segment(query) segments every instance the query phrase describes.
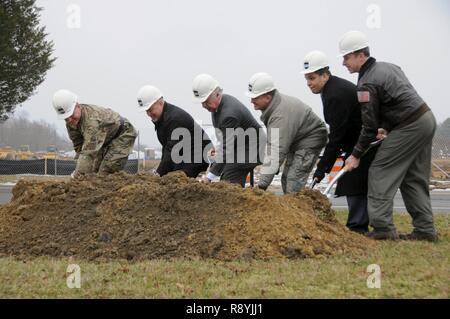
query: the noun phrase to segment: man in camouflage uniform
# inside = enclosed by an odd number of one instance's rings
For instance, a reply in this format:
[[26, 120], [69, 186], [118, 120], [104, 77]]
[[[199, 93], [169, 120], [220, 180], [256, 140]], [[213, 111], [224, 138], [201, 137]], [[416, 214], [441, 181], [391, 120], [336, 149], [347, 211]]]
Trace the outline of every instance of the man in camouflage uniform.
[[53, 98], [53, 106], [58, 115], [58, 119], [65, 119], [69, 136], [73, 143], [76, 153], [77, 165], [72, 177], [76, 178], [84, 174], [90, 174], [94, 173], [105, 174], [109, 174], [122, 170], [127, 162], [128, 156], [132, 150], [137, 134], [133, 126], [129, 121], [110, 109], [108, 109], [97, 106], [85, 104], [79, 104], [77, 97], [74, 93], [66, 90], [61, 90], [56, 92]]

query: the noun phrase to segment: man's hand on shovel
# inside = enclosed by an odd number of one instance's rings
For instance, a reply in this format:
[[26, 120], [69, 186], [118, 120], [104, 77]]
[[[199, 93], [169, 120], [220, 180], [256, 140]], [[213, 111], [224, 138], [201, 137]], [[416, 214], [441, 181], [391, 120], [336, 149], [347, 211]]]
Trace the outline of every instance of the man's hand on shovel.
[[346, 172], [349, 172], [358, 167], [360, 163], [360, 159], [355, 157], [352, 155], [350, 155], [345, 162], [345, 168]]
[[[383, 134], [385, 133], [387, 134], [387, 132], [383, 129], [379, 129], [377, 137], [377, 140], [371, 143], [361, 156], [362, 157], [371, 149], [381, 144], [383, 140], [388, 135]], [[346, 164], [344, 168], [346, 172], [349, 172], [358, 167], [360, 163], [360, 159], [355, 157], [352, 155], [350, 155], [345, 162], [345, 164]]]

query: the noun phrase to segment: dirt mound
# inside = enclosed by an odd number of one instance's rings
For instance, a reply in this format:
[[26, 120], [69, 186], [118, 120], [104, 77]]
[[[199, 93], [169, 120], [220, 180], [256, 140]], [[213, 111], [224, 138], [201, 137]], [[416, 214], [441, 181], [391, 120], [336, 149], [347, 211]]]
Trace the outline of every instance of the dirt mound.
[[242, 189], [238, 186], [226, 183], [202, 184], [179, 173], [173, 173], [161, 178], [147, 174], [130, 175], [119, 173], [102, 178], [88, 177], [75, 181], [63, 182], [19, 181], [13, 190], [13, 200], [8, 204], [0, 207], [0, 256], [74, 256], [90, 259], [126, 258], [135, 260], [178, 257], [193, 258], [201, 257], [228, 260], [239, 258], [300, 258], [331, 255], [337, 252], [362, 252], [375, 244], [371, 240], [350, 232], [336, 222], [329, 201], [318, 192], [309, 190], [293, 195], [279, 196], [256, 189]]

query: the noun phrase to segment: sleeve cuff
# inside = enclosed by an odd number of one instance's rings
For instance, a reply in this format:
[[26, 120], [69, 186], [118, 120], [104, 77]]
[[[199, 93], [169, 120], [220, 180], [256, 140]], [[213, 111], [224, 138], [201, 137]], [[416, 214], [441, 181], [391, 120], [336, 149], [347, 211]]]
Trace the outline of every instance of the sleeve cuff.
[[362, 156], [363, 152], [355, 148], [354, 148], [351, 155], [355, 156], [354, 157], [359, 159]]

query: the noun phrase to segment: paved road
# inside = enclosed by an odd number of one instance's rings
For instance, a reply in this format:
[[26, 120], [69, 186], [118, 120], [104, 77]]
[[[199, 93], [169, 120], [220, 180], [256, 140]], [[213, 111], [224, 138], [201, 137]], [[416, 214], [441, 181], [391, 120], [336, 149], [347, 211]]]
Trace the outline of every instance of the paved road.
[[0, 185], [0, 205], [5, 203], [9, 201], [12, 196], [11, 192], [12, 186], [4, 186]]
[[[433, 211], [437, 213], [450, 213], [450, 192], [446, 191], [432, 191], [431, 196]], [[12, 196], [11, 192], [12, 186], [4, 186], [0, 185], [0, 205], [6, 203], [10, 200]], [[332, 198], [330, 199], [335, 209], [347, 209], [346, 199], [343, 197], [339, 198]], [[406, 212], [403, 201], [401, 197], [400, 193], [397, 193], [394, 202], [394, 207], [395, 211]]]
[[[438, 213], [450, 213], [450, 192], [446, 191], [431, 191], [431, 197], [433, 212]], [[406, 210], [400, 192], [398, 192], [394, 199], [394, 211], [402, 212], [406, 212]], [[347, 203], [345, 197], [341, 197], [337, 198], [330, 198], [334, 209], [347, 209]]]

